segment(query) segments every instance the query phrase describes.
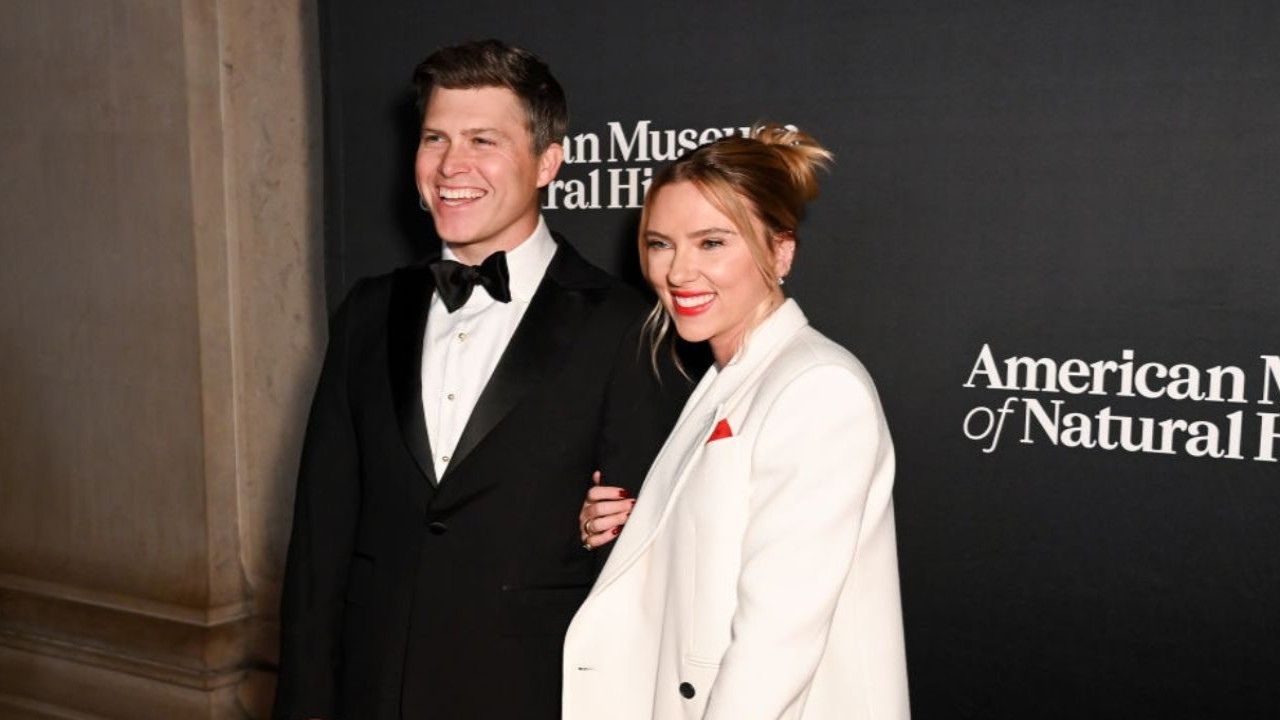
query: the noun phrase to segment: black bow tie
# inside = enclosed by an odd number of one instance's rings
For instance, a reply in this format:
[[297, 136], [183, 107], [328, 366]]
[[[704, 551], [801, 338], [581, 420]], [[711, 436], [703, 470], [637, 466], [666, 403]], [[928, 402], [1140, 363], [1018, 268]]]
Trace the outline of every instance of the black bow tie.
[[504, 303], [512, 301], [509, 286], [509, 276], [504, 252], [499, 251], [489, 255], [480, 266], [470, 266], [455, 261], [442, 259], [430, 263], [430, 269], [436, 279], [436, 289], [450, 314], [466, 303], [477, 284], [483, 286], [493, 299]]

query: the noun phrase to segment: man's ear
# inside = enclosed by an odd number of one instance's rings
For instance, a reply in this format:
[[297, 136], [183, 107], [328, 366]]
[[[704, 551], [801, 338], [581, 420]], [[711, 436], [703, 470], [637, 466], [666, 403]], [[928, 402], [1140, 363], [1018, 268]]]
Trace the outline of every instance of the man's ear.
[[779, 233], [775, 238], [773, 250], [775, 276], [781, 279], [790, 274], [794, 256], [796, 242], [793, 233]]
[[538, 158], [538, 165], [537, 186], [541, 188], [547, 186], [557, 175], [563, 161], [564, 154], [562, 145], [558, 143], [551, 143], [541, 154]]

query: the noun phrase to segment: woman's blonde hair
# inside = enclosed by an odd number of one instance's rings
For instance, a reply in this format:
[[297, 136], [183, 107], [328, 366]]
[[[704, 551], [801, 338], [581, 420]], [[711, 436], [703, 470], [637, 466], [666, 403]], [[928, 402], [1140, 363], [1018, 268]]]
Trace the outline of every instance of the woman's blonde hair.
[[[780, 241], [796, 239], [796, 231], [807, 203], [818, 196], [817, 170], [828, 166], [834, 156], [812, 137], [792, 126], [763, 123], [753, 127], [748, 137], [730, 136], [692, 150], [657, 173], [650, 184], [640, 218], [638, 244], [642, 272], [648, 277], [647, 229], [652, 205], [662, 188], [680, 182], [691, 182], [713, 206], [729, 218], [746, 241], [764, 281], [775, 287], [780, 283], [774, 269], [774, 251]], [[658, 350], [669, 334], [671, 321], [659, 300], [645, 322], [645, 333], [649, 340], [651, 361], [656, 371]], [[757, 221], [765, 233], [757, 232]], [[677, 368], [684, 372], [676, 357]]]

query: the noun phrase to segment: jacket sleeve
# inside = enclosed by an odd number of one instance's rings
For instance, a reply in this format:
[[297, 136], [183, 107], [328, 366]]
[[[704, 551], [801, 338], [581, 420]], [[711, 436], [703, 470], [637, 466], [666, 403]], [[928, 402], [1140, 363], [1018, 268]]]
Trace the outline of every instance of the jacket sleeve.
[[307, 424], [297, 484], [292, 529], [282, 590], [280, 662], [274, 717], [280, 720], [317, 717], [334, 718], [339, 641], [347, 574], [352, 552], [359, 507], [358, 450], [348, 396], [348, 350], [352, 309], [362, 286], [356, 285], [330, 322], [329, 342]]
[[751, 455], [749, 515], [744, 537], [732, 636], [707, 702], [706, 720], [774, 720], [795, 702], [813, 676], [822, 655], [835, 608], [855, 556], [861, 526], [876, 520], [864, 517], [871, 481], [891, 459], [891, 446], [873, 388], [847, 367], [831, 365], [809, 368], [788, 383], [765, 412]]
[[[603, 472], [602, 484], [626, 488], [636, 498], [652, 462], [671, 430], [691, 390], [691, 382], [677, 371], [668, 353], [659, 351], [657, 367], [651, 362], [649, 348], [642, 338], [643, 317], [638, 317], [624, 335], [616, 350], [611, 374], [601, 412], [601, 422], [597, 448], [597, 467]], [[594, 552], [599, 571], [613, 546], [612, 542]]]

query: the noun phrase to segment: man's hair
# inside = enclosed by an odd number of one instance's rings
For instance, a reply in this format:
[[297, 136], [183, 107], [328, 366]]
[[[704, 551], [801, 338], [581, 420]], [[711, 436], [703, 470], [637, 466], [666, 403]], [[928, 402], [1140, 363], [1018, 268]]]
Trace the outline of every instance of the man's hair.
[[442, 48], [432, 53], [416, 67], [413, 76], [420, 121], [424, 118], [433, 88], [460, 89], [499, 87], [513, 91], [523, 104], [535, 154], [540, 154], [551, 144], [561, 142], [567, 129], [568, 109], [564, 92], [546, 64], [533, 53], [495, 39], [488, 39]]

